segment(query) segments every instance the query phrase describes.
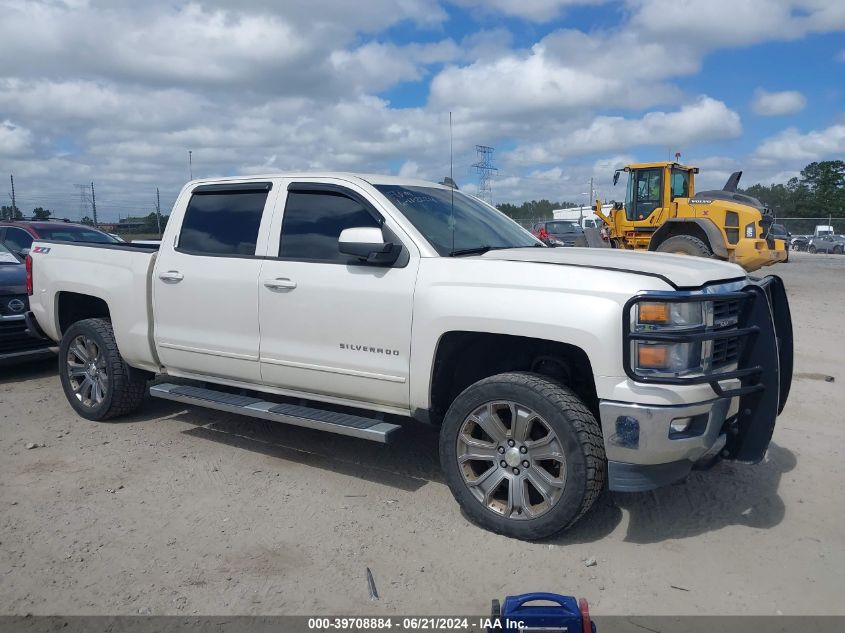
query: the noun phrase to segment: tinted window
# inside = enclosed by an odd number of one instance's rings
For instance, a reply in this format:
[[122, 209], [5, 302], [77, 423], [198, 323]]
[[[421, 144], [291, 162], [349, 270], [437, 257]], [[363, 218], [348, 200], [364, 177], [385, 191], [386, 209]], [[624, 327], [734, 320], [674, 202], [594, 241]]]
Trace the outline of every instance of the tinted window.
[[350, 257], [339, 252], [338, 243], [339, 236], [343, 229], [361, 227], [380, 227], [379, 223], [367, 210], [363, 204], [342, 194], [330, 192], [298, 192], [292, 191], [288, 195], [283, 218], [279, 254], [281, 258], [301, 260], [315, 260], [342, 263], [349, 261]]
[[33, 241], [33, 238], [24, 230], [10, 227], [6, 229], [6, 234], [4, 239], [4, 243], [10, 250], [19, 252], [26, 248], [30, 248]]
[[41, 239], [49, 240], [70, 241], [93, 243], [117, 243], [118, 240], [103, 232], [91, 228], [72, 226], [65, 226], [59, 225], [55, 227], [39, 228], [38, 232]]
[[179, 249], [196, 254], [221, 255], [254, 255], [260, 223], [267, 196], [267, 192], [224, 193], [194, 193], [187, 207], [179, 239]]

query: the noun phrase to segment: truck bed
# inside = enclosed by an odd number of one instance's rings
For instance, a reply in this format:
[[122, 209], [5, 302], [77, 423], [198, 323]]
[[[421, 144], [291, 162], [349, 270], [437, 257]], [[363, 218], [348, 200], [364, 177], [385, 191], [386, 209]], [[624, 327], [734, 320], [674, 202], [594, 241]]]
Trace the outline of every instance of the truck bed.
[[36, 240], [29, 253], [33, 263], [33, 295], [30, 301], [31, 309], [42, 329], [52, 339], [58, 341], [62, 334], [63, 301], [69, 306], [75, 293], [101, 299], [108, 307], [118, 345], [126, 361], [132, 366], [153, 370], [158, 366], [152, 336], [151, 274], [159, 246], [147, 244], [97, 244], [62, 241]]

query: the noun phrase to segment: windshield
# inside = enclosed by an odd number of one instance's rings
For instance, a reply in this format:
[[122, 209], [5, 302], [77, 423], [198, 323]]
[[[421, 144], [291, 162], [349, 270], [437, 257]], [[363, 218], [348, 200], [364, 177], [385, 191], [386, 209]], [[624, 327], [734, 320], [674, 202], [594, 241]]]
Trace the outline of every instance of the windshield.
[[577, 222], [563, 221], [557, 221], [555, 222], [547, 222], [545, 226], [547, 231], [551, 234], [556, 235], [568, 233], [579, 233], [583, 231]]
[[94, 243], [117, 243], [118, 240], [105, 233], [92, 228], [72, 226], [64, 226], [60, 225], [55, 227], [41, 228], [38, 229], [39, 238], [45, 240], [72, 241]]
[[456, 251], [484, 248], [496, 249], [507, 248], [530, 247], [542, 244], [522, 228], [500, 212], [463, 193], [448, 189], [391, 185], [379, 185], [375, 188], [400, 210], [441, 256], [447, 256]]
[[9, 264], [19, 264], [21, 263], [19, 259], [0, 242], [0, 265]]

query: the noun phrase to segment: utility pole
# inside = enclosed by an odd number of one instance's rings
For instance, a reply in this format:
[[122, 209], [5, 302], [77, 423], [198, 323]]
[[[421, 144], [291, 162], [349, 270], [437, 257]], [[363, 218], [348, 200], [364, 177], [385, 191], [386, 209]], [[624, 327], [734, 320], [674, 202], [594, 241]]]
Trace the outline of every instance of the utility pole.
[[193, 180], [192, 171], [192, 150], [188, 150], [189, 160], [189, 176], [190, 176], [189, 180]]
[[160, 196], [159, 189], [160, 188], [156, 187], [156, 214], [159, 239], [161, 239], [162, 235], [161, 223], [160, 202]]
[[11, 196], [12, 204], [11, 217], [8, 219], [15, 219], [16, 211], [17, 210], [13, 174], [10, 174], [11, 190]]
[[97, 212], [95, 196], [94, 184], [92, 180], [91, 185], [92, 206], [93, 218], [94, 227], [98, 227], [98, 223]]

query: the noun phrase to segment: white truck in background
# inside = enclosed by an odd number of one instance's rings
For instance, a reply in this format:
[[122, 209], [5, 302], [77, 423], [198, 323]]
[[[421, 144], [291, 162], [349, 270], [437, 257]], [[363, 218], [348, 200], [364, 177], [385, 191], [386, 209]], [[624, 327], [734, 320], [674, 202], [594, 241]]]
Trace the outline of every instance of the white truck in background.
[[[788, 394], [792, 371], [792, 332], [785, 290], [777, 276], [753, 280], [737, 265], [697, 258], [602, 249], [548, 248], [494, 208], [445, 186], [397, 177], [316, 173], [192, 181], [179, 194], [159, 247], [35, 241], [27, 261], [30, 329], [60, 343], [60, 380], [70, 405], [84, 418], [103, 421], [138, 409], [148, 389], [152, 396], [383, 442], [396, 438], [409, 418], [439, 426], [441, 464], [452, 492], [469, 517], [486, 528], [518, 538], [543, 538], [571, 525], [588, 511], [603, 489], [640, 492], [683, 479], [691, 469], [725, 459], [753, 463], [762, 459]], [[181, 379], [148, 388], [148, 380], [161, 375]]]

